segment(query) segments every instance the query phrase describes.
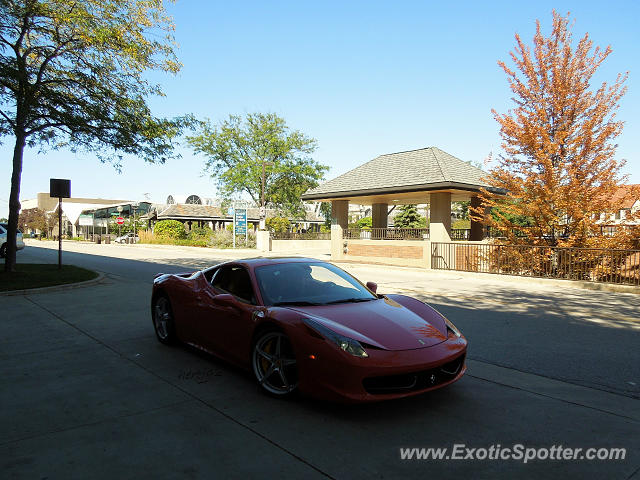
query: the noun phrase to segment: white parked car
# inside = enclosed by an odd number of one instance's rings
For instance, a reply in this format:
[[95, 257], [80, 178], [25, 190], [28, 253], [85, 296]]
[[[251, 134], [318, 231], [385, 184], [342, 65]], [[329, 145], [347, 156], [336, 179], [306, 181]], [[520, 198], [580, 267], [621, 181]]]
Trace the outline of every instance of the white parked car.
[[136, 243], [140, 241], [139, 237], [138, 235], [131, 232], [128, 233], [122, 236], [115, 238], [114, 242], [119, 243]]
[[[4, 223], [0, 223], [0, 258], [5, 258], [7, 250], [7, 236], [8, 224]], [[23, 237], [22, 233], [18, 228], [16, 242], [16, 246], [17, 250], [23, 249], [25, 245], [23, 241]]]

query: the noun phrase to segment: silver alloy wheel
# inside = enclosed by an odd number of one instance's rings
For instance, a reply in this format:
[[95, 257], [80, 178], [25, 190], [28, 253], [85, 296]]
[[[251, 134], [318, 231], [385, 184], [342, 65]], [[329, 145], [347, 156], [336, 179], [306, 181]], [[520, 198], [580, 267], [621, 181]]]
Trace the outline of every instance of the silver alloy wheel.
[[162, 296], [156, 300], [154, 311], [154, 324], [158, 337], [162, 340], [166, 341], [169, 336], [169, 324], [171, 321], [171, 313], [169, 301], [166, 297]]
[[254, 345], [253, 354], [253, 370], [260, 386], [269, 392], [276, 395], [286, 395], [294, 391], [298, 384], [297, 367], [295, 358], [290, 341], [284, 333], [273, 331], [262, 335]]

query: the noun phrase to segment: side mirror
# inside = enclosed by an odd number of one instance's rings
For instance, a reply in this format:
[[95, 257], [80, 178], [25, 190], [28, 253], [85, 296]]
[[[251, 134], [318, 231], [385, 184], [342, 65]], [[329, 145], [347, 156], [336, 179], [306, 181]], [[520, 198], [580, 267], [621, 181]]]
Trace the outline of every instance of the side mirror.
[[236, 299], [230, 294], [218, 294], [220, 295], [215, 295], [212, 300], [215, 303], [221, 305], [235, 305], [236, 303]]
[[377, 283], [369, 281], [369, 282], [366, 283], [366, 287], [374, 293], [374, 294], [377, 293]]

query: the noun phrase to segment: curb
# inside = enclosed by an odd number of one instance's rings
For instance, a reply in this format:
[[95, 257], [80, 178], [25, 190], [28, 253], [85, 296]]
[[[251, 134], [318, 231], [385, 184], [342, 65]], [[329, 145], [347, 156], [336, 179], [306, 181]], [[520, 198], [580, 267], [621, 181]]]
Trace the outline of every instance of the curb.
[[93, 279], [81, 282], [57, 285], [30, 289], [14, 290], [0, 292], [0, 296], [11, 296], [26, 295], [44, 293], [48, 293], [85, 287], [100, 283], [105, 278], [105, 274], [101, 272], [97, 272], [98, 276]]

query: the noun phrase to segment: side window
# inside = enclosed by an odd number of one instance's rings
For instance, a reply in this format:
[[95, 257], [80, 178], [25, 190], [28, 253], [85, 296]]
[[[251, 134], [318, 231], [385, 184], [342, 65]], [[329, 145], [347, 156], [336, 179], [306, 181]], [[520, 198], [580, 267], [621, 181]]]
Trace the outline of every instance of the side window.
[[214, 288], [230, 293], [239, 299], [248, 303], [255, 304], [256, 301], [248, 272], [242, 266], [226, 266], [218, 269], [213, 278], [211, 283]]

